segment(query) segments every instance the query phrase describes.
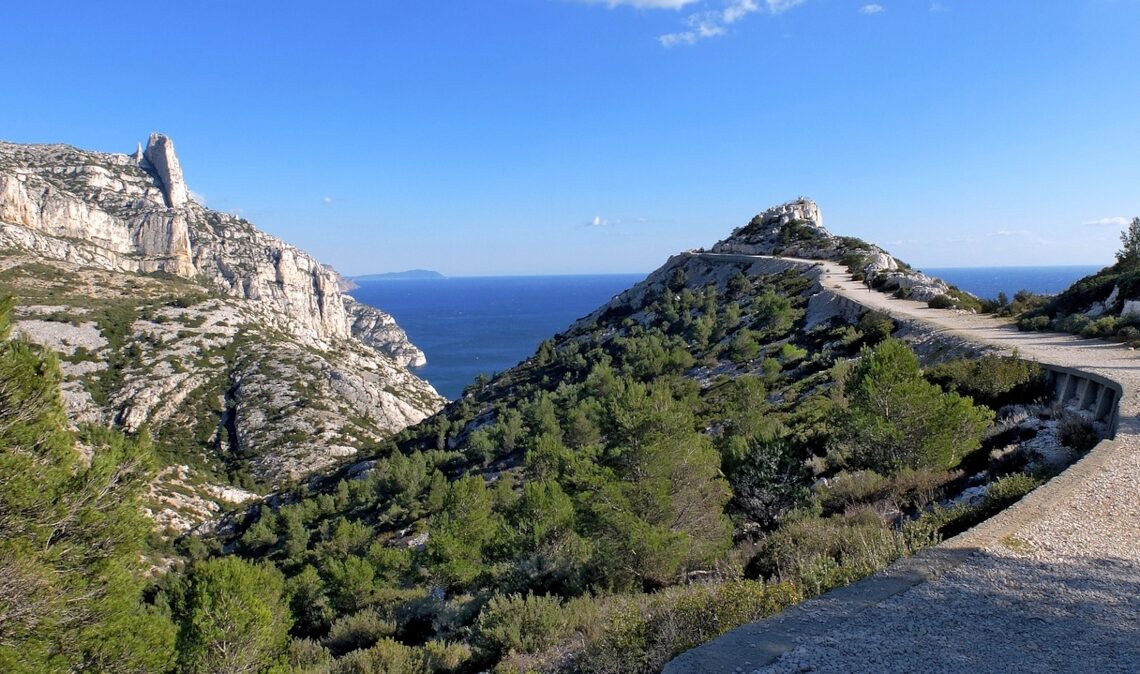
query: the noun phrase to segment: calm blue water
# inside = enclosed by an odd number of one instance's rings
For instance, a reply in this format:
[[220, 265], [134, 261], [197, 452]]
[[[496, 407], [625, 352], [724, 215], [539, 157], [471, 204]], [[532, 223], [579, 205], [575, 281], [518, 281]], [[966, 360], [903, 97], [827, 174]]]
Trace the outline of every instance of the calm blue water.
[[1055, 294], [1064, 290], [1077, 280], [1100, 270], [1103, 266], [1046, 266], [1042, 267], [972, 267], [950, 268], [923, 268], [923, 272], [940, 278], [979, 297], [987, 299], [995, 299], [999, 292], [1005, 292], [1011, 299], [1017, 291], [1024, 289], [1043, 294]]
[[408, 334], [412, 342], [425, 352], [429, 364], [415, 371], [449, 399], [456, 399], [479, 373], [490, 374], [508, 369], [532, 354], [540, 342], [567, 328], [575, 320], [590, 313], [619, 293], [643, 279], [644, 274], [618, 274], [612, 275], [517, 277], [477, 277], [434, 280], [363, 281], [351, 294], [355, 299], [391, 314]]
[[[479, 373], [490, 374], [508, 369], [533, 353], [539, 342], [567, 328], [575, 319], [585, 316], [617, 294], [645, 278], [640, 274], [617, 275], [455, 278], [440, 280], [398, 280], [364, 281], [351, 293], [356, 299], [392, 314], [414, 343], [426, 352], [428, 365], [416, 371], [445, 396], [454, 400]], [[1058, 293], [1076, 280], [1100, 269], [1094, 266], [1053, 267], [931, 268], [922, 270], [983, 298], [995, 298], [1001, 290], [1011, 296], [1021, 288], [1040, 293]]]

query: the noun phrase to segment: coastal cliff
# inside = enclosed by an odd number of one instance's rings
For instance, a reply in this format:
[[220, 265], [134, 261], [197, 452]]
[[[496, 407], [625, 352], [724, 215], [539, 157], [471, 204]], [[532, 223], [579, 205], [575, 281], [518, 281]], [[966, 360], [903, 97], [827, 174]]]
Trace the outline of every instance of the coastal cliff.
[[388, 314], [357, 303], [341, 291], [344, 280], [330, 267], [235, 215], [208, 209], [194, 200], [170, 138], [154, 133], [133, 155], [92, 152], [63, 145], [22, 145], [0, 142], [0, 292], [18, 298], [15, 332], [62, 354], [64, 400], [73, 425], [92, 423], [152, 434], [171, 468], [155, 487], [160, 521], [180, 530], [193, 525], [236, 497], [232, 485], [259, 492], [329, 466], [434, 413], [444, 401], [430, 386], [405, 369], [424, 364], [424, 356]]

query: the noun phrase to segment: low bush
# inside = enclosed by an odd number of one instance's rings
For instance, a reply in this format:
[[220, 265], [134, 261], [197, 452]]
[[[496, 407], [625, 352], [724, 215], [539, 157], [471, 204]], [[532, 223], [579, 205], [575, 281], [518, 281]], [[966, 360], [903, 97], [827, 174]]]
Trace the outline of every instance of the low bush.
[[806, 595], [813, 596], [850, 583], [883, 568], [896, 559], [908, 553], [908, 547], [902, 535], [888, 527], [872, 513], [862, 513], [853, 517], [807, 518], [786, 524], [766, 539], [760, 553], [751, 563], [748, 573], [773, 580], [790, 582], [801, 588]]
[[737, 580], [721, 583], [705, 583], [676, 588], [655, 595], [623, 598], [612, 607], [600, 631], [587, 637], [585, 648], [573, 659], [573, 671], [589, 674], [617, 673], [646, 674], [659, 671], [671, 659], [680, 653], [739, 626], [774, 614], [803, 600], [799, 590], [790, 583], [767, 583], [749, 580]]
[[891, 336], [895, 328], [895, 323], [887, 313], [879, 311], [868, 311], [861, 316], [858, 325], [858, 330], [863, 334], [866, 344], [874, 345]]
[[1078, 414], [1072, 413], [1064, 413], [1058, 423], [1058, 438], [1063, 445], [1082, 453], [1091, 450], [1100, 440], [1091, 421]]
[[333, 623], [323, 644], [335, 654], [342, 654], [358, 649], [371, 647], [383, 638], [394, 636], [396, 632], [396, 624], [384, 619], [371, 607], [341, 618]]
[[430, 671], [424, 650], [402, 644], [390, 638], [385, 638], [369, 649], [355, 651], [337, 660], [332, 671], [333, 674], [426, 674]]
[[839, 514], [844, 512], [852, 505], [874, 502], [888, 496], [888, 479], [873, 471], [863, 469], [862, 471], [842, 472], [816, 490], [817, 498], [825, 514]]
[[477, 642], [483, 647], [500, 656], [510, 652], [531, 654], [553, 645], [565, 636], [571, 624], [568, 615], [557, 596], [515, 595], [497, 595], [490, 600], [480, 615], [476, 624]]
[[1115, 335], [1117, 328], [1118, 319], [1114, 316], [1105, 316], [1089, 323], [1082, 328], [1080, 333], [1083, 337], [1092, 338], [1107, 338]]
[[946, 294], [938, 295], [928, 301], [928, 307], [936, 309], [951, 309], [956, 307], [956, 303], [952, 297]]
[[471, 648], [465, 644], [461, 643], [433, 640], [427, 642], [423, 647], [426, 664], [429, 671], [437, 673], [447, 673], [461, 671], [472, 658]]
[[1000, 478], [992, 483], [987, 490], [982, 508], [985, 513], [985, 517], [989, 517], [1019, 500], [1027, 494], [1037, 488], [1042, 483], [1039, 479], [1031, 475], [1020, 473], [1015, 473]]
[[1019, 330], [1024, 331], [1048, 331], [1052, 325], [1052, 321], [1048, 315], [1039, 315], [1037, 316], [1022, 318], [1018, 323]]

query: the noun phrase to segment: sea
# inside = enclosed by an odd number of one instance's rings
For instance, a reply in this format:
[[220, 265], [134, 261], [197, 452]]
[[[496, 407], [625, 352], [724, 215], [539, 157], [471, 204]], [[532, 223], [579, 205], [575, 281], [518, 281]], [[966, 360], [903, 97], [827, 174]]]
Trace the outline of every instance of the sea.
[[[414, 371], [450, 400], [460, 397], [464, 388], [481, 373], [489, 375], [506, 370], [531, 355], [541, 341], [565, 330], [573, 323], [645, 277], [644, 273], [597, 275], [462, 277], [431, 280], [363, 280], [351, 294], [355, 299], [391, 314], [409, 335], [410, 340], [425, 352], [428, 364]], [[1078, 279], [1098, 271], [1098, 266], [1050, 266], [1046, 267], [988, 267], [926, 268], [922, 270], [983, 298], [994, 298], [1002, 291], [1011, 297], [1019, 290], [1026, 289], [1038, 293], [1058, 293]]]
[[490, 375], [510, 368], [531, 355], [542, 341], [566, 329], [577, 319], [587, 315], [616, 295], [645, 278], [645, 274], [456, 277], [434, 280], [385, 280], [357, 281], [360, 287], [350, 292], [355, 299], [391, 314], [426, 356], [428, 364], [413, 371], [429, 382], [443, 396], [455, 400], [480, 373]]

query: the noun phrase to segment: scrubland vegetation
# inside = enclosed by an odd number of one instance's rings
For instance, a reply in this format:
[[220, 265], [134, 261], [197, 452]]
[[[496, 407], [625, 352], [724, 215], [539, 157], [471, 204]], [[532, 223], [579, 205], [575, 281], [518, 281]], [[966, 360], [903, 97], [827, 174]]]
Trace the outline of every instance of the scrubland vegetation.
[[[186, 536], [171, 549], [147, 548], [137, 498], [149, 467], [147, 441], [101, 432], [84, 437], [95, 453], [89, 467], [76, 458], [60, 407], [52, 357], [16, 339], [5, 343], [3, 383], [20, 387], [33, 421], [0, 417], [4, 464], [2, 577], [30, 579], [0, 598], [0, 664], [30, 662], [27, 671], [85, 668], [130, 671], [238, 672], [654, 672], [676, 654], [730, 629], [864, 576], [987, 517], [1048, 477], [1002, 452], [1010, 433], [997, 414], [1006, 406], [1036, 402], [1047, 394], [1039, 367], [1016, 358], [950, 361], [925, 370], [885, 314], [866, 313], [854, 325], [837, 318], [806, 328], [808, 280], [797, 273], [715, 276], [694, 260], [633, 305], [615, 305], [592, 321], [542, 344], [530, 359], [510, 371], [474, 382], [462, 400], [373, 451], [373, 459], [312, 479], [228, 519], [214, 534]], [[979, 477], [991, 483], [980, 500], [951, 500]], [[84, 619], [57, 608], [90, 595]], [[112, 494], [112, 500], [85, 498], [91, 488]], [[66, 512], [40, 509], [48, 495]], [[143, 559], [160, 564], [144, 576]]]

